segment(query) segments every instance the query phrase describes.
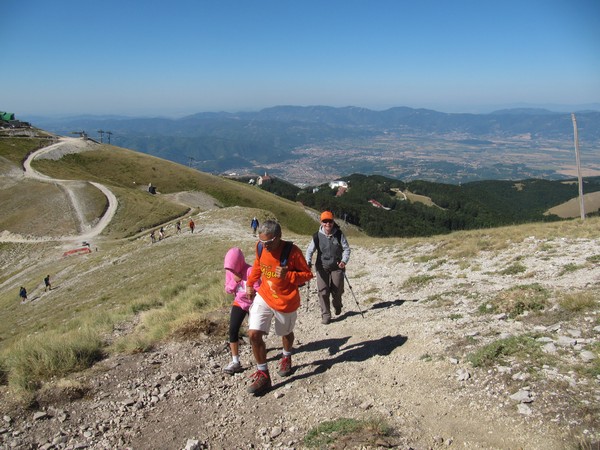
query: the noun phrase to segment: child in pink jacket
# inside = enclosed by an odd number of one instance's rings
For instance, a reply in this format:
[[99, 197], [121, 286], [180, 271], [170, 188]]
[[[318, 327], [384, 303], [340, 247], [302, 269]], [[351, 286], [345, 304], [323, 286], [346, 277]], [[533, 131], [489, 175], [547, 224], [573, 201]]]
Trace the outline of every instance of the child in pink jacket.
[[[225, 291], [229, 294], [234, 294], [235, 296], [230, 313], [229, 340], [232, 356], [232, 360], [227, 366], [223, 368], [224, 372], [232, 375], [243, 371], [244, 370], [240, 362], [239, 355], [239, 333], [242, 323], [248, 312], [252, 303], [252, 299], [249, 299], [246, 294], [246, 281], [251, 270], [251, 265], [247, 264], [241, 249], [234, 247], [227, 251], [224, 259], [225, 279]], [[260, 283], [256, 283], [254, 287], [257, 289]]]

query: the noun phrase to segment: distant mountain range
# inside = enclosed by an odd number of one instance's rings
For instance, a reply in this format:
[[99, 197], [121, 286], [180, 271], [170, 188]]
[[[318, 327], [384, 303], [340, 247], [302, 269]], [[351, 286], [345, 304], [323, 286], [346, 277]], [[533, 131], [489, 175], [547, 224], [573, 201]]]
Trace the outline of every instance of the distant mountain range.
[[[364, 148], [384, 137], [392, 136], [398, 141], [409, 138], [417, 141], [421, 138], [458, 139], [466, 145], [485, 145], [499, 139], [509, 139], [518, 136], [526, 137], [528, 144], [539, 142], [542, 148], [552, 141], [569, 147], [573, 141], [573, 124], [570, 114], [541, 109], [525, 108], [502, 110], [487, 114], [445, 113], [432, 110], [398, 107], [377, 111], [357, 107], [297, 106], [277, 106], [256, 112], [222, 113], [204, 112], [177, 119], [161, 118], [129, 118], [114, 116], [83, 116], [66, 118], [36, 117], [23, 117], [35, 126], [63, 135], [83, 130], [91, 137], [99, 139], [98, 130], [110, 131], [113, 144], [189, 165], [199, 165], [202, 171], [215, 172], [242, 168], [259, 169], [263, 166], [295, 159], [295, 150], [313, 146], [328, 148], [342, 143], [350, 149], [360, 146]], [[600, 111], [581, 111], [576, 114], [580, 136], [589, 145], [598, 147], [600, 140]]]

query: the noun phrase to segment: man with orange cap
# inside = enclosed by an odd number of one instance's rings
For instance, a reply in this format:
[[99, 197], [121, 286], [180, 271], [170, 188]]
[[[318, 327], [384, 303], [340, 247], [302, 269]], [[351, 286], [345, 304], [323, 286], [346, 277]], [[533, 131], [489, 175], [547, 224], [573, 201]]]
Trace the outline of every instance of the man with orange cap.
[[317, 252], [316, 262], [318, 295], [323, 324], [329, 324], [331, 320], [331, 312], [330, 308], [332, 302], [336, 315], [342, 314], [342, 296], [344, 292], [344, 271], [349, 259], [351, 250], [347, 240], [339, 226], [335, 223], [333, 213], [325, 210], [320, 216], [321, 224], [319, 231], [314, 234], [305, 254], [306, 260], [311, 266], [313, 253]]

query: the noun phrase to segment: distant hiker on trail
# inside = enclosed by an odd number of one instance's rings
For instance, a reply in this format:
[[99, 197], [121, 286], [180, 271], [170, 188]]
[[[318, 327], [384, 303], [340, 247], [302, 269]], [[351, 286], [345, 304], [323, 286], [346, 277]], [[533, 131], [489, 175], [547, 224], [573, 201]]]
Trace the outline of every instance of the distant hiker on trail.
[[321, 225], [319, 231], [315, 233], [306, 251], [305, 257], [312, 268], [312, 255], [317, 251], [316, 263], [318, 296], [323, 324], [329, 324], [331, 319], [330, 298], [337, 316], [342, 312], [342, 296], [344, 292], [344, 271], [349, 260], [351, 250], [346, 238], [339, 227], [334, 221], [333, 213], [326, 211], [321, 214]]
[[[252, 299], [246, 295], [246, 283], [252, 267], [245, 260], [244, 255], [241, 249], [235, 247], [228, 250], [225, 256], [224, 262], [225, 276], [225, 291], [229, 294], [235, 295], [230, 314], [229, 333], [229, 342], [232, 356], [232, 360], [227, 366], [223, 368], [223, 372], [233, 375], [244, 370], [240, 362], [239, 353], [239, 334], [242, 323], [247, 314], [252, 304]], [[259, 285], [259, 281], [254, 285], [254, 289], [258, 289]]]
[[[250, 394], [261, 395], [269, 391], [272, 385], [267, 362], [267, 351], [263, 337], [269, 333], [272, 320], [275, 319], [275, 333], [282, 337], [283, 355], [278, 364], [278, 374], [283, 377], [292, 374], [292, 362], [291, 358], [294, 340], [294, 328], [300, 301], [299, 286], [310, 280], [313, 276], [300, 249], [292, 243], [281, 240], [281, 227], [276, 221], [267, 220], [258, 228], [259, 238], [256, 248], [256, 257], [247, 281], [246, 291], [250, 299], [255, 295], [250, 311], [249, 324], [249, 335], [254, 357], [257, 363], [257, 370], [251, 377], [253, 381], [247, 389]], [[260, 278], [261, 284], [257, 292], [253, 287]], [[285, 251], [288, 256], [283, 258]]]
[[164, 229], [162, 226], [159, 231], [159, 240], [161, 240], [165, 237], [164, 233]]
[[194, 231], [195, 225], [195, 223], [191, 217], [190, 218], [188, 225], [190, 229], [191, 233], [195, 232]]
[[44, 279], [45, 287], [44, 291], [46, 292], [47, 291], [52, 290], [50, 280], [50, 275], [48, 274]]
[[259, 226], [259, 222], [257, 218], [255, 217], [254, 216], [251, 222], [251, 227], [253, 231], [253, 235], [256, 236], [256, 233]]
[[27, 301], [27, 292], [25, 287], [21, 286], [20, 288], [19, 295], [21, 299], [21, 303], [23, 303]]
[[155, 243], [156, 241], [155, 231], [153, 230], [150, 235], [151, 241], [151, 243]]
[[179, 219], [176, 223], [176, 234], [180, 234], [181, 232], [181, 222]]

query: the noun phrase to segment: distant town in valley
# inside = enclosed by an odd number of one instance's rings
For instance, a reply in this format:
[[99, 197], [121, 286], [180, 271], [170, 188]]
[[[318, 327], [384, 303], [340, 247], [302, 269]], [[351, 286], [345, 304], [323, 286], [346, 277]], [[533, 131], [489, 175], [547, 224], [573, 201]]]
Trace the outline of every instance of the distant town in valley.
[[[487, 114], [450, 114], [430, 110], [398, 107], [379, 112], [357, 107], [336, 108], [320, 106], [277, 106], [256, 112], [234, 113], [200, 113], [180, 119], [104, 117], [83, 116], [79, 118], [26, 118], [34, 125], [58, 134], [69, 135], [84, 129], [91, 138], [102, 141], [104, 130], [111, 130], [113, 144], [184, 164], [204, 172], [234, 176], [259, 176], [266, 172], [301, 187], [319, 184], [356, 173], [382, 175], [405, 181], [420, 180], [456, 184], [482, 180], [519, 180], [533, 178], [556, 180], [577, 177], [577, 169], [574, 145], [574, 122], [571, 114], [538, 109], [520, 109], [502, 110]], [[600, 111], [584, 111], [576, 114], [580, 134], [581, 171], [583, 176], [600, 176]]]
[[[378, 174], [406, 181], [423, 180], [445, 183], [458, 184], [472, 181], [501, 179], [514, 180], [533, 178], [555, 180], [578, 177], [573, 143], [556, 140], [533, 139], [528, 135], [493, 140], [476, 140], [456, 134], [427, 137], [388, 134], [371, 140], [348, 139], [299, 148], [292, 151], [293, 157], [286, 161], [262, 165], [269, 173], [299, 186], [316, 185], [353, 173]], [[597, 150], [583, 148], [582, 153], [582, 176], [600, 176], [600, 157]], [[248, 167], [237, 170], [248, 172]]]

